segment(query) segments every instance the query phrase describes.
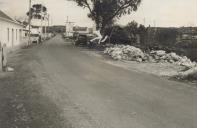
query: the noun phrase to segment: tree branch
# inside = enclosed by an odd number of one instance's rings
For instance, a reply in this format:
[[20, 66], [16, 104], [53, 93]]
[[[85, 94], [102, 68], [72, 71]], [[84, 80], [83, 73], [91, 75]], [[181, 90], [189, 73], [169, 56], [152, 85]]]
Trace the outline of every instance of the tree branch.
[[127, 2], [127, 5], [126, 6], [124, 5], [121, 6], [112, 16], [107, 19], [108, 20], [110, 20], [117, 16], [120, 11], [130, 6]]
[[[120, 6], [118, 10], [117, 8], [117, 10], [112, 16], [107, 19], [108, 20], [110, 20], [117, 16], [121, 10], [123, 10], [129, 7], [130, 6], [132, 6], [132, 4], [135, 5], [135, 3], [139, 3], [138, 2], [138, 0], [132, 1], [134, 0], [129, 0], [121, 6]], [[134, 3], [130, 3], [133, 2], [134, 2]], [[139, 0], [139, 2], [140, 2], [140, 1]]]
[[89, 10], [91, 14], [92, 12], [92, 10], [88, 2], [86, 1], [88, 0], [84, 0], [84, 4], [86, 5], [85, 8], [86, 6]]

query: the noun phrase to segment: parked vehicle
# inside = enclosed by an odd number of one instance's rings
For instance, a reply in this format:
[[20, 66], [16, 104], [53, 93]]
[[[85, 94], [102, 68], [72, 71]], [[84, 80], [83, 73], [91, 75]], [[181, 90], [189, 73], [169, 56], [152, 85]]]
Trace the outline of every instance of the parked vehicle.
[[68, 37], [66, 35], [66, 33], [62, 33], [62, 37], [64, 38]]
[[76, 47], [78, 45], [87, 45], [88, 39], [87, 35], [85, 34], [79, 34], [76, 39], [75, 42]]
[[[99, 38], [97, 35], [93, 34], [88, 34], [88, 39], [87, 46], [90, 48], [97, 47], [95, 46], [100, 45], [98, 43], [100, 39]], [[94, 39], [94, 41], [91, 40]], [[96, 38], [98, 39], [95, 39]]]
[[76, 40], [79, 35], [79, 33], [78, 32], [74, 32], [73, 35], [73, 39]]
[[32, 43], [40, 43], [41, 41], [41, 36], [38, 34], [31, 34], [30, 37]]

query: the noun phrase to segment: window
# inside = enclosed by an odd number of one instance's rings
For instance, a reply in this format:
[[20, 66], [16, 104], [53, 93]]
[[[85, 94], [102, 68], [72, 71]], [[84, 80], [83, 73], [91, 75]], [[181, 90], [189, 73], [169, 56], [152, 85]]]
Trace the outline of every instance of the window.
[[13, 27], [12, 30], [12, 41], [13, 43], [15, 38], [13, 37], [15, 37], [15, 33]]
[[22, 37], [22, 30], [20, 28], [19, 33], [19, 41], [21, 41]]
[[17, 39], [17, 34], [18, 36], [17, 32], [18, 32], [16, 28], [16, 41]]
[[11, 35], [12, 43], [12, 48], [14, 45], [14, 41], [15, 37], [14, 39], [15, 34], [14, 33], [14, 29], [12, 29], [12, 37]]
[[9, 28], [7, 28], [7, 37], [9, 43], [10, 34], [9, 36]]

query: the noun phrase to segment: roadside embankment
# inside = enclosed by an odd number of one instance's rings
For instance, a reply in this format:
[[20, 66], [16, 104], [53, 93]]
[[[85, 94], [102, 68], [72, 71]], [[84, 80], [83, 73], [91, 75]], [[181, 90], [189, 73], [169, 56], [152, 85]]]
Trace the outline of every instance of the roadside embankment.
[[162, 50], [153, 50], [149, 52], [144, 52], [140, 49], [133, 46], [127, 45], [115, 45], [113, 46], [105, 49], [104, 54], [109, 55], [112, 59], [116, 60], [127, 61], [134, 61], [138, 63], [132, 65], [136, 67], [136, 69], [153, 74], [161, 76], [175, 77], [180, 79], [184, 79], [197, 80], [197, 63], [192, 61], [188, 58], [185, 56], [180, 56], [173, 52], [167, 53], [166, 51]]

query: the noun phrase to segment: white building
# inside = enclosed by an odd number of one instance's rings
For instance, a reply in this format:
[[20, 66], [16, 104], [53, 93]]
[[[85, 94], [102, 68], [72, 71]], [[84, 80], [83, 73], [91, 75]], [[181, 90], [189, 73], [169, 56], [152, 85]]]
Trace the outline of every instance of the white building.
[[68, 37], [73, 36], [74, 30], [73, 32], [74, 24], [73, 22], [66, 22], [66, 36]]
[[47, 25], [47, 21], [45, 20], [33, 18], [31, 20], [31, 25], [32, 25], [31, 29], [31, 33], [35, 33], [38, 34], [44, 39], [46, 35], [46, 31], [45, 33], [46, 30], [45, 29]]
[[91, 34], [93, 32], [93, 28], [83, 27], [78, 26], [74, 26], [73, 29], [73, 31], [81, 34]]
[[25, 35], [24, 36], [23, 28], [24, 26], [18, 22], [14, 20], [7, 15], [3, 12], [0, 9], [0, 41], [1, 45], [6, 44], [6, 46], [8, 49], [12, 49], [12, 48], [20, 46], [24, 44], [24, 40], [23, 39]]

